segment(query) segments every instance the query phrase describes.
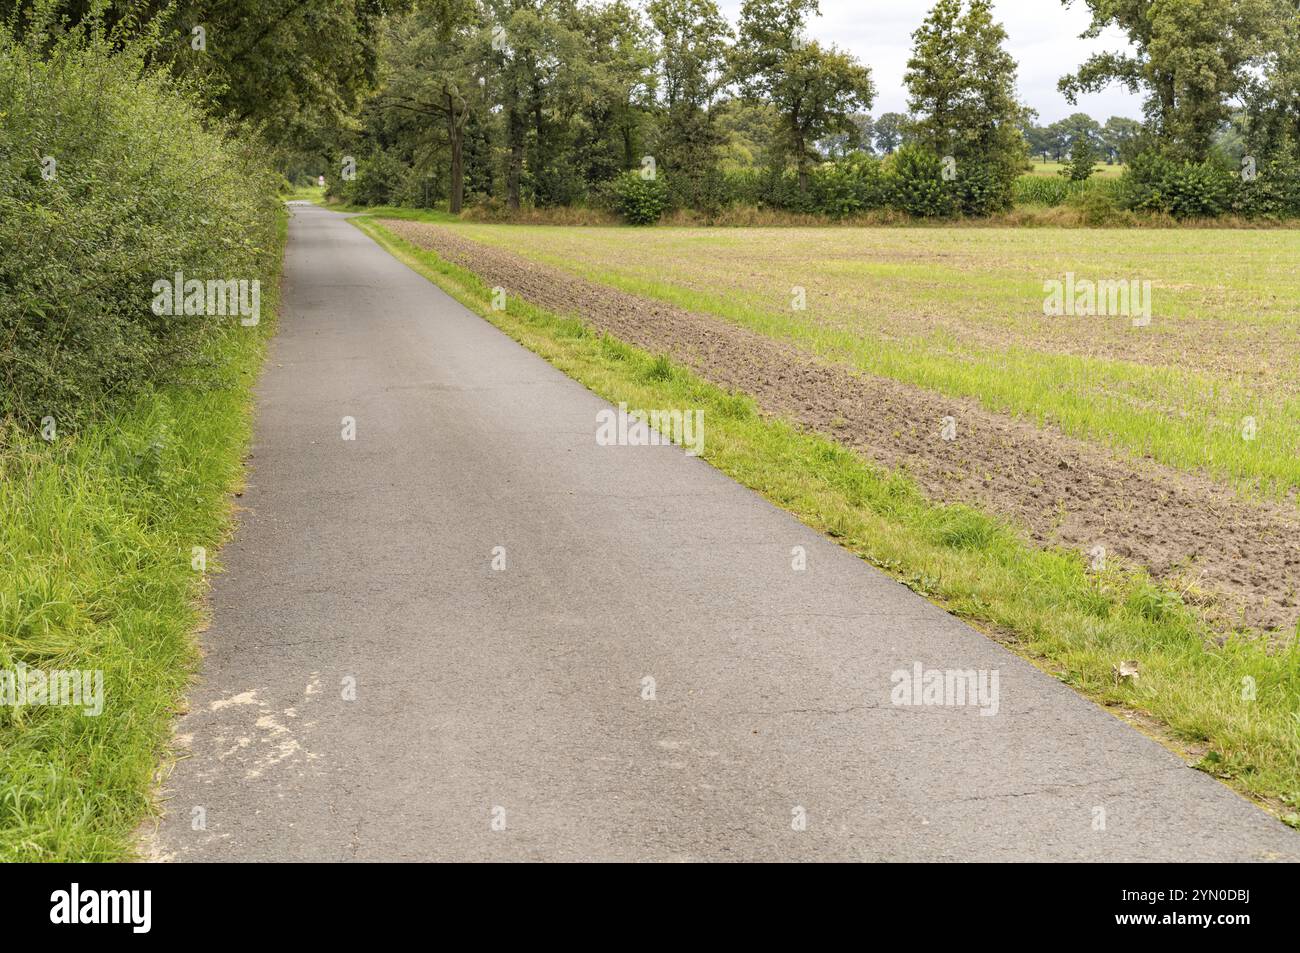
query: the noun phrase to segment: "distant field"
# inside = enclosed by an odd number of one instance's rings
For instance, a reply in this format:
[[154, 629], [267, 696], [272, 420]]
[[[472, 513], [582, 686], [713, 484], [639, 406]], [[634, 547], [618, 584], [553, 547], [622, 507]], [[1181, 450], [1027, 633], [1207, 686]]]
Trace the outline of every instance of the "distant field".
[[[976, 229], [594, 229], [460, 224], [458, 233], [628, 291], [715, 315], [884, 376], [952, 396], [972, 397], [991, 410], [1054, 424], [1067, 433], [1192, 472], [1198, 470], [1261, 496], [1279, 498], [1300, 487], [1300, 236], [1293, 231]], [[1151, 325], [1136, 328], [1127, 317], [1045, 316], [1044, 283], [1072, 272], [1079, 279], [1151, 282]], [[806, 311], [791, 308], [795, 287], [805, 288]]]
[[[1032, 163], [1033, 167], [1032, 172], [1037, 175], [1059, 175], [1068, 163], [1051, 161], [1036, 161]], [[1108, 164], [1104, 162], [1097, 162], [1094, 167], [1094, 175], [1109, 177], [1117, 177], [1121, 175], [1124, 167], [1120, 164]]]

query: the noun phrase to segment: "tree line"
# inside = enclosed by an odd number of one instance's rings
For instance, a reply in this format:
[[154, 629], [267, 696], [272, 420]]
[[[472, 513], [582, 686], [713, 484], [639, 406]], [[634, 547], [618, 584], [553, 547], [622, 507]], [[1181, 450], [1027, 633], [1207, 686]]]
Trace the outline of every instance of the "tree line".
[[1183, 5], [1137, 0], [1060, 0], [1063, 6], [1083, 5], [1093, 15], [1086, 36], [1116, 28], [1129, 42], [1129, 50], [1094, 55], [1058, 83], [1068, 101], [1117, 83], [1143, 96], [1141, 118], [1110, 117], [1103, 125], [1083, 112], [1044, 127], [1016, 94], [1016, 65], [988, 0], [937, 0], [914, 32], [906, 73], [907, 112], [871, 116], [878, 89], [870, 66], [840, 47], [811, 37], [818, 0], [744, 0], [734, 26], [711, 0], [17, 0], [19, 17], [34, 6], [53, 7], [70, 24], [97, 8], [109, 19], [173, 34], [167, 68], [200, 84], [217, 113], [254, 129], [289, 180], [325, 174], [331, 191], [360, 204], [540, 206], [632, 201], [708, 211], [739, 200], [808, 208], [814, 192], [838, 189], [828, 164], [859, 178], [867, 155], [886, 156], [892, 191], [915, 190], [902, 173], [950, 175], [956, 193], [949, 207], [976, 212], [997, 211], [1011, 203], [1014, 182], [1031, 157], [1068, 158], [1082, 175], [1096, 158], [1128, 164], [1142, 155], [1166, 177], [1211, 162], [1226, 167], [1248, 153], [1264, 167], [1288, 174], [1300, 136], [1300, 0], [1201, 0]]
[[808, 200], [818, 168], [851, 155], [892, 155], [905, 148], [952, 160], [970, 211], [995, 211], [1010, 205], [1014, 180], [1032, 157], [1073, 158], [1077, 175], [1086, 175], [1094, 159], [1126, 163], [1149, 154], [1176, 164], [1232, 163], [1243, 154], [1292, 158], [1300, 132], [1300, 0], [1214, 0], [1176, 5], [1139, 0], [1081, 0], [1093, 14], [1088, 36], [1114, 26], [1130, 40], [1130, 52], [1096, 54], [1058, 84], [1069, 102], [1115, 82], [1144, 95], [1143, 118], [1110, 117], [1103, 125], [1083, 112], [1044, 127], [1016, 95], [1016, 66], [988, 0], [938, 0], [915, 32], [905, 78], [909, 112], [870, 116], [877, 89], [869, 64], [808, 34], [818, 0], [744, 0], [734, 28], [711, 0], [428, 0], [386, 17], [379, 43], [379, 77], [338, 150], [359, 158], [357, 181], [343, 180], [331, 164], [331, 188], [355, 202], [428, 205], [443, 201], [455, 212], [467, 202], [563, 206], [658, 191], [665, 205], [704, 210], [757, 196], [792, 208]]

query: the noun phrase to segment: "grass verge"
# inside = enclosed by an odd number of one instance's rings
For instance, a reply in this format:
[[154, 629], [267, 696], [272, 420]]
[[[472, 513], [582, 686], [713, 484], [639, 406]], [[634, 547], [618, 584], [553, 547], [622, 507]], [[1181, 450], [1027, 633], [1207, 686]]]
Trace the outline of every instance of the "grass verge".
[[[399, 259], [524, 345], [605, 399], [635, 407], [702, 407], [709, 425], [704, 459], [927, 598], [977, 626], [1098, 703], [1139, 713], [1141, 724], [1168, 744], [1201, 759], [1198, 765], [1300, 827], [1300, 650], [1295, 641], [1271, 647], [1262, 641], [1233, 637], [1219, 643], [1175, 594], [1157, 586], [1141, 571], [1121, 569], [1092, 573], [1078, 553], [1035, 549], [1008, 527], [968, 506], [934, 504], [903, 476], [879, 470], [849, 450], [785, 421], [761, 416], [750, 397], [717, 388], [670, 361], [592, 331], [578, 318], [553, 314], [513, 297], [502, 312], [491, 310], [491, 290], [474, 274], [393, 235], [363, 216], [352, 222]], [[1118, 681], [1113, 672], [1122, 660], [1138, 660], [1139, 679]]]
[[245, 328], [235, 320], [214, 335], [191, 379], [162, 386], [90, 427], [49, 441], [13, 430], [0, 434], [0, 672], [15, 672], [20, 664], [33, 670], [102, 672], [103, 712], [90, 717], [79, 707], [0, 705], [0, 861], [117, 861], [132, 858], [132, 833], [152, 809], [151, 789], [160, 761], [166, 757], [172, 719], [199, 660], [194, 633], [204, 621], [205, 574], [195, 569], [196, 547], [206, 549], [206, 571], [218, 569], [213, 554], [232, 527], [231, 493], [242, 479], [242, 462], [251, 435], [252, 387], [273, 329], [286, 220], [280, 219], [272, 273], [263, 277], [261, 322]]

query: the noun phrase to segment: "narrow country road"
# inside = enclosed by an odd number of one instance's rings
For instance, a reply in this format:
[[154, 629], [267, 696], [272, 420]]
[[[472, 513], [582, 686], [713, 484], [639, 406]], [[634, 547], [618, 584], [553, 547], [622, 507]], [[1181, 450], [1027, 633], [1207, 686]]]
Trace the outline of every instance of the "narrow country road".
[[[397, 262], [335, 212], [293, 206], [281, 324], [261, 386], [254, 456], [239, 526], [214, 585], [202, 676], [177, 734], [190, 753], [165, 781], [165, 816], [149, 847], [154, 858], [180, 860], [1177, 860], [1298, 859], [1298, 835], [1178, 757], [677, 447], [598, 447], [596, 415], [606, 404]], [[997, 671], [997, 707], [891, 704], [892, 672], [922, 669]], [[805, 547], [807, 569], [792, 569], [793, 547]], [[355, 440], [343, 439], [344, 417], [355, 420]]]

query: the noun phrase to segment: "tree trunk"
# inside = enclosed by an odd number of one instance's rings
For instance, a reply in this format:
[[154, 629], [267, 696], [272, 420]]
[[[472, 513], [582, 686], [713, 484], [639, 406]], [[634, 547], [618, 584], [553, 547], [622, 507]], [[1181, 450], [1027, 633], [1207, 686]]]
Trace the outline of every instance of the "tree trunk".
[[524, 141], [524, 121], [515, 103], [511, 105], [508, 116], [508, 128], [510, 153], [507, 176], [507, 193], [508, 206], [511, 210], [518, 211], [520, 207], [520, 183], [523, 161]]
[[801, 195], [806, 195], [808, 187], [808, 174], [807, 151], [803, 137], [796, 137], [798, 187]]
[[464, 163], [463, 159], [464, 131], [469, 112], [463, 103], [458, 104], [451, 91], [447, 91], [447, 104], [448, 130], [451, 157], [450, 170], [449, 211], [453, 214], [459, 214], [463, 208], [464, 190]]

